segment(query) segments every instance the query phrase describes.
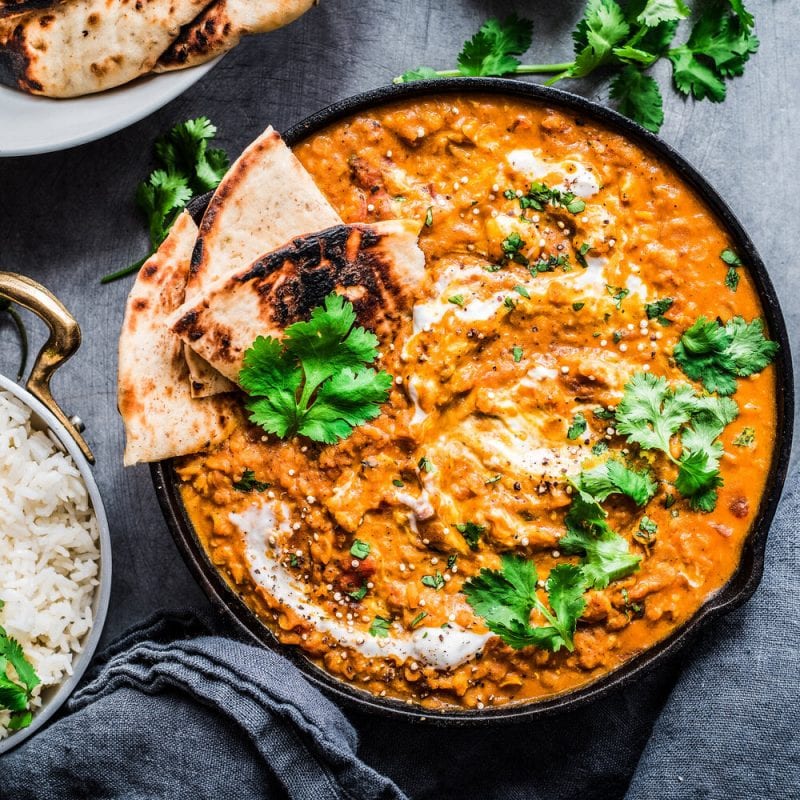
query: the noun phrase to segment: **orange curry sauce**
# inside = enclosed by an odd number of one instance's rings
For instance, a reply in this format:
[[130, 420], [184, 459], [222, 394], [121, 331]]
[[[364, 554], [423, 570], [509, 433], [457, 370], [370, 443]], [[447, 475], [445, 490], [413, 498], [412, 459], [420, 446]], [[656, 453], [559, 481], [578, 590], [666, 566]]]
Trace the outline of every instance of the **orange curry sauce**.
[[[518, 100], [478, 96], [403, 102], [348, 118], [305, 140], [294, 151], [346, 223], [406, 217], [418, 220], [430, 279], [395, 341], [381, 341], [381, 366], [396, 378], [383, 414], [337, 445], [325, 446], [297, 438], [282, 443], [243, 421], [227, 443], [177, 462], [186, 508], [214, 564], [282, 642], [297, 646], [332, 674], [376, 695], [396, 697], [430, 709], [498, 705], [540, 699], [588, 683], [643, 651], [689, 619], [732, 575], [760, 501], [772, 453], [775, 421], [773, 368], [737, 383], [738, 418], [721, 434], [723, 487], [714, 513], [693, 512], [670, 484], [676, 468], [654, 451], [640, 453], [593, 411], [614, 409], [630, 376], [645, 369], [674, 383], [688, 381], [672, 360], [673, 345], [698, 316], [753, 319], [762, 312], [745, 264], [736, 293], [726, 287], [721, 251], [732, 244], [716, 218], [666, 164], [623, 137], [569, 112]], [[590, 592], [570, 652], [511, 648], [488, 632], [459, 589], [483, 567], [498, 568], [501, 553], [512, 552], [533, 560], [542, 579], [556, 563], [578, 563], [558, 550], [570, 497], [567, 478], [611, 456], [650, 466], [660, 486], [645, 510], [617, 495], [604, 503], [611, 525], [643, 559], [637, 573]], [[280, 544], [280, 568], [307, 603], [350, 635], [343, 642], [301, 609], [277, 601], [252, 575], [239, 519], [254, 505], [267, 504]], [[443, 669], [424, 653], [444, 625], [484, 640], [480, 650], [453, 668]], [[527, 191], [532, 180], [571, 190], [586, 202], [579, 214], [551, 206], [524, 212], [505, 192]], [[371, 629], [377, 617], [387, 620], [389, 636], [403, 641], [417, 633], [420, 657], [375, 651]], [[517, 231], [528, 263], [551, 259], [555, 267], [537, 274], [504, 256], [502, 242]], [[644, 303], [673, 297], [667, 325], [646, 318]], [[654, 542], [645, 548], [632, 536], [645, 512], [659, 527]], [[246, 493], [232, 488], [248, 468], [270, 488]], [[455, 526], [470, 520], [485, 527], [476, 551]], [[577, 411], [589, 422], [586, 431], [571, 441], [566, 433]], [[366, 559], [350, 555], [354, 538], [370, 545]], [[746, 427], [756, 432], [750, 447], [733, 444]], [[668, 493], [678, 500], [665, 508]]]

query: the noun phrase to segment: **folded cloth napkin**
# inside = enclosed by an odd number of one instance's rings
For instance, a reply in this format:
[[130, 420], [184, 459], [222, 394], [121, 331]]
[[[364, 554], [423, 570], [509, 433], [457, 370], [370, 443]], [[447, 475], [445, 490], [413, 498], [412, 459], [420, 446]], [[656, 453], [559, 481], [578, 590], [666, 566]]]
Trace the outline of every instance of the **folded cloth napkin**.
[[393, 782], [368, 767], [356, 757], [357, 738], [353, 728], [336, 706], [311, 687], [287, 660], [273, 652], [212, 633], [214, 624], [187, 613], [149, 620], [122, 637], [103, 654], [87, 680], [69, 702], [66, 714], [3, 758], [0, 767], [0, 799], [5, 800], [53, 800], [117, 798], [128, 800], [198, 798], [287, 798], [309, 800], [391, 800], [405, 797]]

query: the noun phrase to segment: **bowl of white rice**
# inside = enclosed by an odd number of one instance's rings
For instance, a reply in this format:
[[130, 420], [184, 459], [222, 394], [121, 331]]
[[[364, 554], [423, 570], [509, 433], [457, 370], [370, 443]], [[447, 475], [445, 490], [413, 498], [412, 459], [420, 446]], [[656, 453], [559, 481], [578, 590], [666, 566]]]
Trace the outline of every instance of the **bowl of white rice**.
[[[0, 710], [0, 754], [15, 746], [44, 725], [67, 699], [86, 670], [100, 638], [109, 599], [111, 575], [110, 536], [102, 502], [88, 462], [77, 444], [53, 413], [28, 392], [0, 374], [0, 580], [0, 642], [16, 641], [39, 681], [35, 686], [29, 675], [27, 684], [8, 658], [0, 676], [27, 690], [27, 708], [23, 711]], [[0, 668], [5, 663], [0, 651]]]

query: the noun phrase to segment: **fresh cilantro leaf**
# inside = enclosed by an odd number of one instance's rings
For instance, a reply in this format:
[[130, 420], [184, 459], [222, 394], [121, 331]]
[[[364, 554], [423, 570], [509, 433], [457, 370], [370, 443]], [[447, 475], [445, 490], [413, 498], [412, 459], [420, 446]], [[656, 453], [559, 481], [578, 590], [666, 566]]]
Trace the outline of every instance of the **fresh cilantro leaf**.
[[[30, 724], [32, 715], [28, 708], [33, 691], [41, 682], [31, 663], [27, 660], [19, 643], [0, 626], [0, 709], [11, 711], [9, 726], [10, 730], [18, 730]], [[9, 676], [8, 669], [10, 665], [16, 674], [16, 681]]]
[[484, 485], [490, 485], [494, 484], [498, 482], [502, 479], [502, 474], [497, 474], [489, 478], [484, 481]]
[[531, 21], [512, 14], [502, 21], [496, 18], [489, 19], [470, 40], [466, 42], [457, 60], [461, 74], [467, 76], [501, 76], [514, 71], [520, 64], [519, 59], [515, 57], [525, 52], [531, 46], [533, 25]]
[[215, 136], [217, 129], [207, 118], [202, 117], [175, 125], [165, 136], [156, 140], [154, 147], [158, 168], [152, 172], [148, 179], [137, 186], [135, 197], [136, 206], [145, 218], [149, 232], [150, 248], [149, 254], [129, 267], [101, 278], [101, 283], [108, 283], [137, 271], [152, 253], [156, 251], [167, 235], [176, 218], [192, 197], [216, 188], [230, 165], [225, 151], [207, 148]]
[[606, 289], [609, 295], [611, 295], [617, 309], [621, 311], [623, 300], [630, 294], [630, 290], [623, 287], [607, 285]]
[[457, 523], [455, 527], [459, 533], [461, 533], [471, 550], [477, 550], [479, 540], [486, 530], [486, 526], [480, 525], [474, 522]]
[[[675, 486], [689, 500], [693, 509], [712, 510], [716, 501], [717, 489], [723, 482], [719, 474], [719, 459], [722, 454], [722, 446], [717, 440], [722, 431], [738, 414], [738, 406], [728, 397], [698, 397], [693, 388], [687, 384], [681, 384], [673, 389], [667, 385], [666, 379], [638, 372], [625, 387], [625, 392], [617, 410], [617, 431], [644, 449], [658, 449], [680, 468]], [[681, 454], [677, 459], [671, 452], [671, 438], [680, 432]]]
[[733, 250], [726, 249], [721, 252], [720, 257], [723, 262], [728, 265], [725, 280], [725, 285], [733, 292], [737, 291], [740, 280], [738, 269], [742, 264], [737, 254]]
[[445, 583], [444, 579], [440, 571], [437, 570], [434, 575], [424, 575], [421, 580], [422, 584], [427, 587], [435, 590], [439, 590], [444, 587]]
[[528, 290], [525, 286], [521, 285], [516, 285], [513, 290], [521, 296], [525, 298], [530, 299], [530, 294]]
[[410, 628], [414, 629], [428, 616], [427, 612], [422, 611], [413, 618], [410, 624]]
[[648, 319], [655, 319], [661, 324], [666, 326], [672, 324], [671, 321], [664, 316], [669, 309], [673, 306], [674, 302], [673, 298], [668, 297], [644, 305], [645, 312]]
[[754, 19], [752, 14], [748, 12], [744, 5], [743, 0], [728, 0], [729, 3], [734, 12], [737, 16], [739, 22], [744, 29], [748, 31], [754, 26]]
[[462, 307], [464, 306], [465, 299], [463, 295], [459, 294], [452, 296], [448, 298], [448, 302], [457, 306]]
[[645, 6], [637, 17], [637, 21], [649, 27], [653, 27], [662, 22], [666, 22], [685, 18], [689, 15], [690, 11], [686, 4], [680, 0], [647, 0]]
[[370, 635], [377, 638], [385, 638], [389, 636], [389, 627], [392, 621], [390, 618], [380, 616], [376, 616], [371, 623], [369, 630]]
[[601, 440], [594, 444], [591, 450], [593, 455], [601, 455], [605, 453], [609, 450], [608, 444], [604, 441]]
[[28, 696], [41, 682], [33, 667], [24, 654], [21, 645], [14, 638], [9, 636], [4, 629], [0, 626], [0, 658], [5, 659], [14, 669], [18, 679], [24, 686]]
[[24, 688], [8, 678], [0, 674], [0, 709], [12, 711], [24, 711], [27, 709], [29, 698]]
[[8, 729], [11, 731], [15, 731], [23, 729], [27, 727], [31, 724], [33, 717], [32, 711], [22, 711], [20, 712], [13, 712], [10, 716], [8, 724]]
[[591, 248], [591, 245], [588, 243], [583, 243], [576, 251], [576, 259], [580, 265], [584, 268], [588, 268], [588, 264], [585, 257]]
[[409, 70], [405, 72], [394, 81], [396, 83], [406, 83], [421, 80], [435, 79], [439, 77], [439, 73], [435, 70], [426, 66], [420, 66], [415, 69]]
[[567, 439], [574, 440], [581, 436], [587, 429], [587, 422], [585, 417], [581, 412], [577, 412], [573, 417], [572, 421], [567, 431]]
[[581, 213], [586, 207], [585, 201], [579, 198], [571, 192], [549, 187], [541, 181], [535, 181], [530, 186], [527, 193], [518, 196], [513, 190], [507, 190], [503, 195], [508, 199], [517, 201], [523, 211], [529, 209], [542, 211], [547, 204], [557, 208], [563, 207], [573, 214]]
[[365, 559], [369, 555], [371, 548], [370, 544], [362, 540], [354, 539], [349, 552], [355, 558], [361, 560]]
[[585, 302], [574, 302], [572, 305], [573, 310], [577, 312], [581, 310], [585, 306]]
[[567, 272], [567, 257], [562, 255], [560, 256], [551, 255], [547, 259], [541, 258], [533, 264], [529, 266], [529, 271], [533, 277], [541, 273], [555, 271], [555, 267], [561, 267]]
[[418, 462], [418, 468], [421, 472], [425, 472], [429, 473], [433, 472], [433, 464], [429, 458], [423, 455]]
[[245, 493], [249, 493], [254, 491], [259, 492], [263, 492], [270, 488], [271, 484], [263, 482], [257, 480], [255, 473], [252, 469], [247, 468], [243, 471], [241, 479], [232, 483], [232, 488], [237, 491]]
[[[642, 73], [641, 70], [631, 65], [623, 67], [613, 80], [610, 87], [610, 96], [617, 101], [617, 108], [619, 112], [638, 123], [644, 128], [653, 132], [658, 132], [664, 121], [663, 102], [660, 90], [656, 81], [651, 77]], [[621, 52], [615, 51], [618, 56]]]
[[433, 223], [433, 207], [431, 206], [427, 209], [425, 218], [424, 223], [426, 227], [432, 227]]
[[518, 232], [512, 232], [502, 241], [501, 245], [505, 258], [525, 266], [529, 264], [528, 260], [521, 251], [526, 246], [526, 242], [522, 239]]
[[515, 363], [519, 363], [522, 359], [523, 355], [523, 348], [519, 346], [514, 346], [512, 349], [512, 356]]
[[583, 77], [609, 61], [613, 55], [613, 49], [623, 41], [630, 31], [630, 27], [619, 4], [612, 0], [588, 0], [584, 13], [573, 35], [576, 57], [574, 63], [568, 70], [569, 77]]
[[580, 569], [583, 573], [589, 585], [595, 588], [605, 588], [611, 582], [626, 576], [639, 569], [641, 558], [631, 553], [627, 541], [622, 537], [608, 529], [596, 534], [581, 528], [569, 527], [567, 532], [559, 541], [559, 548], [567, 553], [576, 553], [584, 556]]
[[380, 414], [380, 404], [387, 400], [392, 381], [389, 375], [363, 366], [377, 358], [377, 337], [356, 324], [356, 315], [351, 303], [339, 295], [331, 294], [324, 300], [324, 305], [313, 310], [309, 321], [295, 323], [287, 328], [282, 341], [269, 337], [258, 337], [245, 354], [238, 382], [250, 397], [246, 405], [251, 414], [250, 420], [282, 438], [298, 433], [314, 440], [330, 444], [350, 435], [354, 427]]
[[700, 12], [686, 44], [670, 50], [668, 54], [673, 66], [673, 79], [678, 90], [701, 100], [707, 97], [716, 102], [722, 101], [726, 94], [725, 79], [741, 75], [748, 58], [758, 49], [759, 41], [745, 26], [740, 25], [734, 15], [723, 10], [719, 1], [709, 4]]
[[647, 547], [653, 544], [657, 535], [658, 527], [657, 523], [646, 515], [641, 518], [637, 531], [633, 535], [635, 539]]
[[738, 447], [745, 447], [752, 448], [755, 442], [755, 429], [748, 426], [743, 429], [736, 437], [733, 441], [733, 444]]
[[366, 595], [368, 591], [368, 587], [366, 583], [362, 583], [362, 584], [357, 590], [351, 591], [347, 593], [351, 600], [356, 602], [360, 602]]
[[[583, 574], [579, 568], [572, 565], [561, 564], [552, 569], [545, 585], [550, 608], [539, 598], [537, 591], [537, 573], [534, 563], [514, 555], [502, 555], [500, 570], [481, 569], [479, 574], [465, 582], [463, 590], [469, 604], [490, 630], [515, 649], [532, 645], [556, 652], [563, 647], [570, 651], [574, 649], [573, 638], [576, 624], [585, 607], [584, 593], [587, 587]], [[548, 624], [540, 627], [531, 626], [530, 617], [533, 610], [541, 614]]]
[[683, 335], [672, 352], [681, 370], [690, 378], [702, 382], [707, 391], [730, 396], [736, 389], [736, 377], [745, 377], [762, 371], [775, 358], [779, 344], [764, 338], [762, 321], [757, 317], [748, 323], [740, 316], [735, 317], [725, 324], [701, 316]]
[[581, 490], [593, 496], [598, 502], [602, 502], [613, 494], [624, 494], [633, 500], [638, 506], [643, 506], [654, 496], [657, 487], [649, 471], [638, 472], [627, 467], [619, 461], [611, 459], [590, 470], [581, 472], [575, 482]]
[[452, 554], [448, 556], [447, 563], [447, 569], [452, 570], [456, 565], [458, 557], [458, 554]]
[[393, 485], [397, 487], [401, 487], [401, 488], [405, 486], [405, 482], [400, 479], [393, 479], [392, 481]]

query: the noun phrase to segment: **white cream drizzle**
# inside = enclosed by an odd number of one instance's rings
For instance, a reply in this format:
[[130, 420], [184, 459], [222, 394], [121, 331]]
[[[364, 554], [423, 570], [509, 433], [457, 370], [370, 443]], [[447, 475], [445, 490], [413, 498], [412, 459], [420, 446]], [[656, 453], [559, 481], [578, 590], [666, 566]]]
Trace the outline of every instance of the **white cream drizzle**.
[[379, 638], [337, 621], [321, 608], [309, 601], [302, 586], [294, 575], [283, 567], [279, 561], [281, 550], [277, 536], [289, 532], [288, 509], [284, 504], [269, 503], [259, 506], [254, 504], [242, 513], [231, 513], [228, 519], [242, 531], [245, 542], [245, 550], [253, 579], [277, 601], [288, 607], [318, 630], [332, 637], [342, 646], [355, 650], [367, 657], [394, 657], [401, 661], [410, 660], [420, 662], [441, 671], [450, 670], [475, 657], [484, 647], [493, 634], [475, 634], [451, 623], [449, 628], [421, 627], [409, 633], [398, 630], [393, 625], [390, 636]]

